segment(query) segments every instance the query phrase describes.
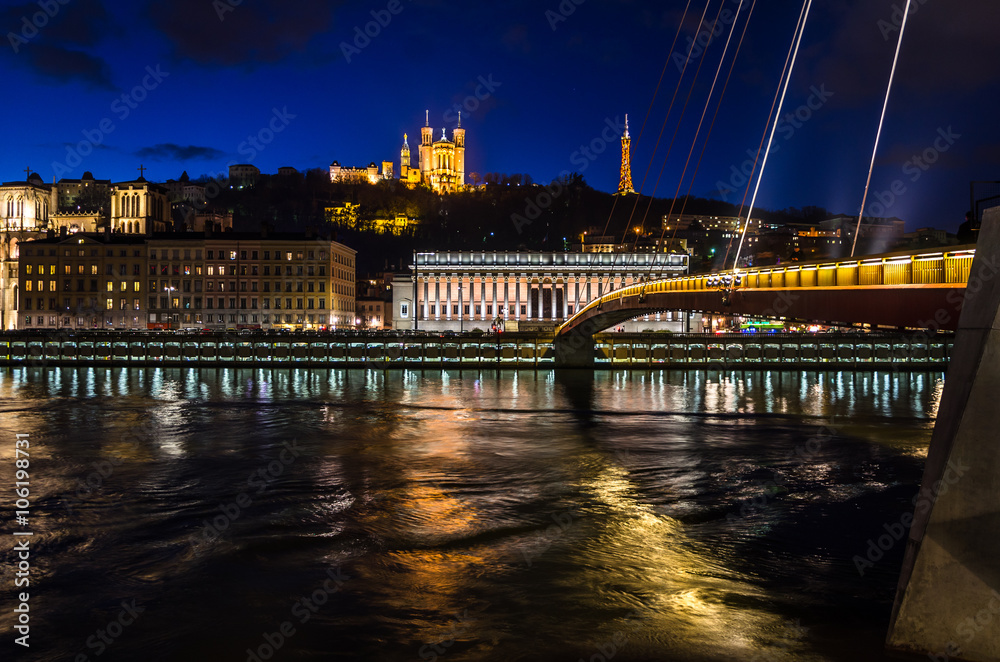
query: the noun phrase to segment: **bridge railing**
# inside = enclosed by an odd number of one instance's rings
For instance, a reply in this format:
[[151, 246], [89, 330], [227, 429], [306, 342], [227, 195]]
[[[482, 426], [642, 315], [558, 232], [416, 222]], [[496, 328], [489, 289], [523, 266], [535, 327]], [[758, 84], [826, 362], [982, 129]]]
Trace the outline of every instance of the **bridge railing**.
[[[574, 317], [581, 315], [607, 301], [646, 294], [674, 291], [713, 291], [722, 288], [722, 277], [738, 278], [738, 287], [744, 289], [824, 288], [838, 287], [966, 284], [975, 254], [975, 246], [960, 246], [949, 250], [896, 253], [831, 260], [795, 263], [787, 265], [749, 268], [716, 273], [682, 276], [631, 285], [603, 295], [580, 310]], [[558, 330], [570, 324], [568, 319]]]

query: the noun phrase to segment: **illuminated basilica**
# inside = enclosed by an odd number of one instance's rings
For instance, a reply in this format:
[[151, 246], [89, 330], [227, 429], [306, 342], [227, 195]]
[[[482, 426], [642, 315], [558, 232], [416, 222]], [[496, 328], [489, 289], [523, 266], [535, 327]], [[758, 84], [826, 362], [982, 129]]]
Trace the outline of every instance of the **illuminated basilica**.
[[408, 137], [405, 133], [401, 154], [400, 180], [410, 185], [425, 184], [437, 193], [453, 192], [462, 189], [465, 185], [465, 130], [461, 126], [461, 113], [459, 113], [457, 127], [453, 130], [452, 139], [447, 138], [446, 129], [442, 129], [441, 136], [435, 141], [434, 132], [429, 123], [429, 111], [425, 111], [425, 126], [421, 128], [421, 140], [418, 153], [419, 159], [419, 168], [412, 168]]

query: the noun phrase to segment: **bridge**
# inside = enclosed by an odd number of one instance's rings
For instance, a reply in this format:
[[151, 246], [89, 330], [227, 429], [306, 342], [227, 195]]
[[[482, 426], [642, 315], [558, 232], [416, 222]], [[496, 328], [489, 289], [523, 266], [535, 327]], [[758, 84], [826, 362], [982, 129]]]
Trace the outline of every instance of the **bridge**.
[[787, 319], [845, 326], [864, 324], [876, 327], [955, 331], [976, 249], [974, 245], [947, 249], [897, 252], [848, 259], [802, 262], [718, 273], [683, 276], [637, 284], [609, 292], [591, 302], [557, 328], [554, 342], [557, 366], [591, 368], [594, 363], [594, 333], [637, 317], [673, 310]]

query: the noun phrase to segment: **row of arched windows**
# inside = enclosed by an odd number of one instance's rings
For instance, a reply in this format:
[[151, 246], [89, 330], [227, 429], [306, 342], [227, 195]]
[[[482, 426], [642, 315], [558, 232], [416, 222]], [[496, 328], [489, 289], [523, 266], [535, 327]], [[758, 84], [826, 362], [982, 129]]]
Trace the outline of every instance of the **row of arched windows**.
[[[9, 219], [14, 218], [23, 218], [24, 214], [24, 197], [19, 195], [16, 199], [11, 195], [8, 195], [5, 201], [5, 217]], [[48, 218], [48, 199], [34, 198], [35, 207], [34, 211], [35, 213], [34, 218], [40, 220], [44, 220]]]
[[[146, 215], [142, 213], [142, 206], [139, 200], [146, 199], [148, 204], [148, 194], [144, 194], [141, 198], [139, 193], [122, 195], [120, 206], [121, 206], [120, 217], [130, 217], [134, 218]], [[152, 217], [158, 220], [163, 220], [165, 212], [165, 204], [162, 197], [153, 197], [152, 204], [153, 210]]]

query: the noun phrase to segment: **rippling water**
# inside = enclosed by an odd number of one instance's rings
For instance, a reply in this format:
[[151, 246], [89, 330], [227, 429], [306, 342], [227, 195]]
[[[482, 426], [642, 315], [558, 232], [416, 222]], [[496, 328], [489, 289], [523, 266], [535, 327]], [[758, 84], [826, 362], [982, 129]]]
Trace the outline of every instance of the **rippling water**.
[[[943, 383], [943, 374], [748, 372], [557, 372], [28, 368], [0, 370], [0, 476], [12, 483], [13, 433], [30, 433], [32, 501], [31, 660], [443, 660], [879, 660], [903, 549], [900, 542], [860, 575], [854, 558], [912, 507]], [[12, 639], [12, 540], [5, 534], [0, 629]]]

